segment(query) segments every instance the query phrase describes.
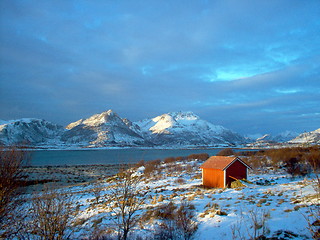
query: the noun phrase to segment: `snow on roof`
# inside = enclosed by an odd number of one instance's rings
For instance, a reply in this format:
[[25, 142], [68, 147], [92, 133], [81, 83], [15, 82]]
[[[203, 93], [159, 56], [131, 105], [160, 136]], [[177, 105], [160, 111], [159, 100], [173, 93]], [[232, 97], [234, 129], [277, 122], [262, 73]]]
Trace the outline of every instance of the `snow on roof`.
[[246, 167], [250, 168], [252, 168], [243, 161], [240, 158], [236, 157], [215, 156], [211, 156], [208, 160], [201, 165], [200, 168], [207, 168], [224, 170], [230, 166], [235, 160], [238, 160], [246, 166]]

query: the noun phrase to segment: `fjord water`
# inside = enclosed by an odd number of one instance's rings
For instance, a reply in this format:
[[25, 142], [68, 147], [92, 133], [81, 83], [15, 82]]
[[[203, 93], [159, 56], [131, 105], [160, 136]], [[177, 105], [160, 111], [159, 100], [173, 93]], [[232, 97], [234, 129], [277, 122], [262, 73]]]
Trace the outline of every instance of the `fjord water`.
[[88, 150], [45, 150], [33, 151], [31, 154], [31, 166], [47, 166], [70, 165], [81, 165], [104, 164], [115, 164], [136, 163], [141, 160], [150, 161], [148, 160], [163, 159], [169, 157], [187, 156], [191, 154], [198, 153], [208, 153], [211, 157], [211, 155], [215, 155], [222, 149], [218, 148], [213, 149], [110, 149]]

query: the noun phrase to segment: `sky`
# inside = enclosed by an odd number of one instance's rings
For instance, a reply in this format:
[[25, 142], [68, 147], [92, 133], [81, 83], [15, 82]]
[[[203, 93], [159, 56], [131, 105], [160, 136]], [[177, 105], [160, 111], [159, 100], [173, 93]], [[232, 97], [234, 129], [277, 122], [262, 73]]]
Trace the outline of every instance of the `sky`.
[[266, 1], [246, 0], [174, 0], [170, 1], [156, 0], [91, 1], [54, 0], [0, 0], [0, 119], [7, 120], [28, 117], [39, 118], [63, 125], [111, 109], [124, 118], [136, 121], [175, 111], [192, 111], [203, 119], [243, 134], [269, 133], [274, 134], [288, 130], [298, 132], [310, 131], [320, 128], [320, 0], [270, 0]]

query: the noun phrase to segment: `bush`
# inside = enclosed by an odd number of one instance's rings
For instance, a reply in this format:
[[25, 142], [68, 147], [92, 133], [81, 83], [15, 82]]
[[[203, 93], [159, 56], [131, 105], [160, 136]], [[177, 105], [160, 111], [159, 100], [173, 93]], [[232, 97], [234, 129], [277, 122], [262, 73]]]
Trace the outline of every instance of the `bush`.
[[310, 165], [314, 173], [320, 170], [320, 148], [313, 147], [309, 150], [311, 151], [307, 154], [305, 154], [303, 155], [303, 159]]
[[195, 207], [191, 204], [186, 202], [182, 202], [177, 211], [176, 222], [178, 226], [182, 231], [182, 235], [184, 240], [192, 239], [194, 235], [198, 228], [198, 223], [194, 221], [194, 211]]
[[[248, 156], [248, 162], [252, 164], [254, 168], [272, 167], [277, 169], [282, 167], [287, 168], [287, 166], [290, 168], [294, 167], [299, 166], [296, 173], [292, 172], [293, 168], [288, 170], [295, 175], [306, 175], [308, 168], [312, 168], [313, 171], [320, 168], [320, 146], [314, 146], [312, 147], [305, 147], [307, 148], [299, 147], [288, 148], [272, 149], [255, 151], [243, 152], [242, 151], [241, 155]], [[295, 160], [298, 163], [294, 163]]]
[[157, 170], [161, 162], [161, 160], [159, 159], [155, 160], [149, 161], [144, 165], [145, 167], [144, 173], [147, 175], [150, 175], [152, 173], [156, 170]]
[[26, 152], [12, 148], [10, 149], [0, 149], [0, 229], [6, 230], [4, 232], [10, 231], [11, 220], [15, 217], [16, 212], [15, 212], [18, 205], [17, 197], [20, 193], [21, 188], [19, 188], [23, 183], [24, 178], [22, 170], [22, 166], [27, 165], [28, 156]]
[[164, 163], [171, 163], [176, 161], [177, 160], [173, 157], [169, 157], [164, 159]]
[[155, 239], [159, 239], [164, 240], [168, 239], [175, 240], [181, 239], [188, 240], [193, 239], [194, 235], [198, 228], [198, 223], [194, 219], [194, 205], [186, 202], [182, 202], [179, 207], [175, 206], [171, 201], [170, 203], [163, 205], [158, 214], [159, 218], [161, 221], [157, 229], [156, 230]]
[[163, 240], [168, 239], [174, 240], [175, 239], [181, 239], [188, 240], [193, 238], [198, 228], [198, 223], [194, 219], [194, 211], [195, 207], [191, 204], [186, 202], [182, 202], [177, 208], [171, 201], [170, 203], [163, 205], [160, 210], [158, 216], [161, 221], [159, 225], [155, 235], [155, 239], [159, 239]]
[[177, 161], [182, 161], [186, 160], [186, 157], [180, 156], [179, 156], [174, 159]]
[[67, 229], [70, 225], [70, 221], [73, 217], [74, 213], [72, 207], [72, 198], [70, 194], [59, 193], [58, 190], [48, 190], [44, 189], [46, 190], [39, 196], [34, 197], [32, 201], [31, 210], [31, 214], [32, 222], [30, 231], [35, 238], [39, 237], [41, 239], [69, 239], [71, 232]]
[[209, 156], [207, 153], [201, 153], [199, 154], [192, 154], [187, 157], [188, 160], [194, 160], [196, 159], [205, 161], [206, 160], [210, 157]]
[[142, 166], [145, 166], [145, 161], [144, 160], [140, 160], [137, 164], [136, 162], [136, 167], [138, 168]]
[[186, 182], [186, 180], [182, 178], [179, 178], [174, 181], [174, 182], [178, 184], [185, 184]]
[[216, 154], [218, 156], [228, 156], [235, 155], [234, 151], [230, 148], [227, 148], [223, 149]]
[[162, 205], [155, 209], [154, 212], [155, 215], [153, 216], [155, 217], [162, 220], [165, 219], [174, 219], [174, 211], [175, 211], [177, 207], [175, 206], [173, 202], [170, 201], [169, 203], [165, 204]]

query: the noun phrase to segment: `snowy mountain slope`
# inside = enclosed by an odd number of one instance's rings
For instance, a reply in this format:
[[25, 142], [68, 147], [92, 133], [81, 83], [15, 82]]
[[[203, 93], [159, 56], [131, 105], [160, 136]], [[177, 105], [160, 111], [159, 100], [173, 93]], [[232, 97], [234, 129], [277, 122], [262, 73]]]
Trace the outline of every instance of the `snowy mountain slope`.
[[9, 123], [9, 121], [7, 121], [0, 119], [0, 125], [3, 125]]
[[261, 141], [268, 142], [276, 142], [280, 143], [282, 142], [286, 142], [298, 136], [299, 134], [295, 132], [289, 131], [285, 131], [276, 135], [266, 134], [255, 139], [256, 142], [263, 142]]
[[157, 117], [136, 122], [134, 123], [140, 127], [139, 134], [158, 145], [230, 145], [241, 144], [245, 142], [245, 139], [241, 136], [221, 126], [213, 124], [199, 118], [198, 116], [191, 112], [171, 112]]
[[303, 133], [298, 136], [295, 138], [289, 141], [289, 143], [294, 143], [305, 144], [303, 143], [312, 144], [320, 144], [320, 128], [314, 131]]
[[124, 145], [128, 146], [135, 145], [140, 145], [145, 143], [144, 139], [138, 134], [132, 130], [130, 128], [128, 125], [130, 121], [121, 119], [116, 113], [111, 110], [109, 110], [100, 114], [96, 114], [92, 116], [87, 119], [81, 119], [75, 122], [70, 124], [66, 127], [67, 131], [62, 135], [62, 140], [69, 144], [76, 144], [96, 146], [117, 145]]
[[23, 119], [4, 121], [1, 122], [0, 129], [0, 144], [5, 145], [12, 145], [25, 144], [36, 145], [55, 144], [60, 143], [60, 137], [65, 130], [62, 126], [54, 124], [45, 120], [30, 118], [23, 118]]
[[277, 142], [286, 142], [298, 136], [299, 134], [299, 133], [291, 131], [285, 131], [273, 137], [273, 140]]

